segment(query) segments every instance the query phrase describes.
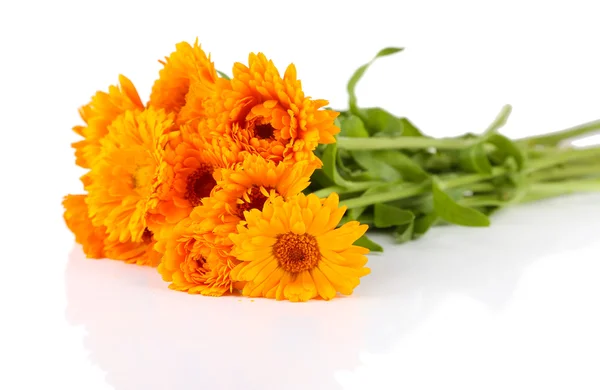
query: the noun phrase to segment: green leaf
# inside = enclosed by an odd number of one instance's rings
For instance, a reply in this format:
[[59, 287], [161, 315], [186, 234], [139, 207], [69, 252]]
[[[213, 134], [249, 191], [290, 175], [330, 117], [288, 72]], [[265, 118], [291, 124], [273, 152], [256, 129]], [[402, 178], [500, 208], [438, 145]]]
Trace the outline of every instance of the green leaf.
[[411, 222], [402, 226], [400, 226], [394, 231], [393, 236], [396, 243], [402, 243], [407, 242], [413, 239], [414, 229], [415, 225], [414, 221], [411, 221]]
[[363, 121], [358, 117], [354, 115], [348, 115], [350, 116], [340, 117], [339, 123], [341, 131], [340, 134], [344, 136], [353, 137], [369, 137], [369, 134], [364, 125]]
[[413, 224], [413, 239], [417, 239], [426, 234], [429, 229], [438, 221], [439, 216], [434, 212], [416, 218]]
[[459, 153], [459, 162], [461, 167], [467, 172], [473, 173], [492, 174], [492, 167], [488, 158], [483, 144], [479, 143], [469, 148], [461, 150]]
[[351, 186], [353, 184], [350, 182], [345, 180], [339, 173], [337, 166], [337, 148], [336, 144], [329, 144], [325, 149], [322, 156], [322, 172], [336, 185], [347, 187]]
[[[344, 188], [348, 190], [356, 189], [360, 188], [364, 191], [365, 181], [350, 181], [341, 176], [338, 170], [337, 163], [337, 144], [328, 144], [324, 150], [321, 157], [323, 165], [320, 170], [315, 171], [315, 175], [318, 172], [322, 172], [324, 176], [333, 182], [333, 184]], [[378, 182], [374, 182], [373, 184], [378, 184]], [[323, 180], [319, 181], [323, 183]]]
[[225, 80], [230, 80], [230, 77], [226, 74], [225, 73], [218, 70], [217, 71], [217, 72], [221, 77], [227, 79]]
[[396, 207], [384, 204], [379, 203], [374, 205], [374, 225], [379, 228], [388, 228], [388, 227], [404, 225], [410, 223], [414, 220], [415, 216], [412, 212], [408, 210], [404, 210]]
[[360, 109], [361, 115], [367, 130], [373, 136], [385, 136], [383, 137], [396, 136], [422, 137], [425, 135], [406, 118], [397, 117], [382, 108], [375, 107], [373, 108]]
[[361, 112], [365, 122], [366, 127], [370, 134], [384, 133], [386, 136], [395, 135], [399, 136], [402, 135], [404, 123], [401, 119], [381, 108], [375, 107], [377, 108], [372, 108], [362, 109]]
[[442, 190], [437, 179], [432, 180], [432, 187], [434, 206], [435, 212], [444, 220], [451, 223], [463, 226], [472, 226], [476, 227], [485, 226], [489, 226], [490, 222], [487, 216], [477, 210], [463, 206], [454, 201], [449, 195]]
[[354, 114], [360, 116], [360, 113], [357, 104], [357, 98], [355, 93], [355, 89], [358, 82], [362, 77], [371, 64], [378, 58], [393, 54], [399, 52], [403, 50], [403, 48], [397, 48], [391, 47], [389, 48], [385, 48], [379, 51], [375, 57], [368, 63], [363, 65], [357, 69], [350, 79], [347, 85], [347, 89], [349, 96], [349, 103], [350, 111]]
[[414, 182], [421, 182], [429, 177], [428, 173], [416, 162], [402, 152], [395, 150], [379, 150], [371, 152], [375, 158], [383, 162], [397, 170], [401, 175], [404, 180]]
[[321, 158], [323, 165], [321, 171], [335, 184], [340, 185], [345, 181], [340, 177], [336, 167], [337, 155], [337, 151], [336, 144], [329, 144], [324, 150]]
[[355, 241], [353, 245], [364, 247], [374, 252], [383, 252], [383, 248], [378, 244], [371, 240], [365, 235], [364, 235], [359, 238], [359, 239]]
[[498, 134], [493, 134], [486, 138], [488, 139], [485, 141], [495, 146], [499, 152], [500, 152], [504, 155], [504, 159], [510, 157], [514, 158], [517, 165], [519, 171], [523, 169], [525, 162], [525, 157], [523, 152], [513, 141], [506, 137], [502, 135]]
[[416, 162], [420, 164], [424, 169], [430, 172], [446, 172], [452, 170], [453, 166], [457, 163], [456, 158], [449, 153], [437, 152], [433, 154], [428, 152], [422, 151], [413, 156]]
[[369, 151], [354, 151], [352, 154], [355, 161], [375, 178], [385, 181], [399, 181], [403, 176], [395, 169], [384, 162], [376, 158], [376, 155]]
[[423, 137], [424, 135], [415, 125], [406, 118], [401, 118], [403, 125], [402, 136], [420, 137], [418, 136]]

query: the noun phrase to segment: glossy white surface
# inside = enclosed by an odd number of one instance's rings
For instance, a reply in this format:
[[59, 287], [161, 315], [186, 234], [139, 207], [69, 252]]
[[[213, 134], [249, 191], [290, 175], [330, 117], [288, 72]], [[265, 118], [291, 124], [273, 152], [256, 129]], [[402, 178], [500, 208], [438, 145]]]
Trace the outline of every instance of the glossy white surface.
[[365, 278], [353, 296], [326, 302], [293, 303], [238, 297], [212, 298], [168, 291], [155, 270], [111, 261], [86, 260], [77, 245], [62, 256], [53, 256], [58, 271], [42, 290], [33, 285], [11, 296], [38, 301], [31, 307], [18, 310], [20, 322], [6, 341], [12, 356], [9, 373], [0, 379], [3, 388], [17, 378], [30, 384], [61, 383], [70, 388], [131, 390], [205, 387], [219, 389], [340, 389], [399, 388], [422, 389], [459, 386], [466, 389], [549, 388], [595, 389], [599, 387], [600, 345], [598, 299], [600, 295], [599, 233], [600, 196], [578, 196], [517, 208], [497, 215], [490, 229], [438, 228], [424, 239], [401, 246], [387, 245], [385, 254], [370, 256], [371, 275]]
[[385, 0], [356, 1], [304, 1], [302, 6], [273, 1], [231, 2], [126, 2], [121, 0], [100, 2], [1, 2], [0, 7], [0, 95], [2, 142], [0, 157], [1, 245], [0, 389], [152, 390], [189, 389], [345, 389], [527, 389], [600, 389], [600, 241], [600, 195], [581, 195], [513, 208], [494, 216], [492, 228], [478, 230], [458, 227], [436, 228], [421, 240], [400, 246], [386, 245], [386, 254], [370, 256], [371, 272], [351, 297], [301, 304], [235, 297], [205, 298], [169, 291], [154, 270], [110, 261], [86, 260], [62, 221], [61, 196], [81, 191], [69, 144], [77, 139], [69, 129], [80, 122], [76, 111], [95, 91], [115, 82], [120, 72], [132, 79], [145, 99], [160, 66], [155, 60], [169, 53], [178, 41], [198, 38], [225, 72], [234, 60], [245, 61], [248, 51], [265, 51], [281, 69], [293, 60], [308, 95], [329, 99], [334, 107], [346, 106], [345, 84], [351, 72], [384, 46], [406, 46], [406, 52], [378, 63], [359, 86], [359, 102], [367, 106], [379, 105], [413, 120], [424, 131], [437, 137], [484, 130], [503, 104], [511, 103], [515, 109], [503, 133], [514, 138], [559, 129], [600, 118], [600, 61], [596, 43], [600, 33], [595, 2], [453, 1], [390, 2]]

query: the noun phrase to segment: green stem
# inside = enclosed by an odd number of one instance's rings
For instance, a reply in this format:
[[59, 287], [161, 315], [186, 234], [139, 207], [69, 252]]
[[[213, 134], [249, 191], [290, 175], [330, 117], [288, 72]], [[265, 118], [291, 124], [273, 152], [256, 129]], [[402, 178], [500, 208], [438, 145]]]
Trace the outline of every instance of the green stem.
[[537, 172], [529, 177], [530, 181], [537, 182], [548, 181], [589, 176], [596, 176], [600, 175], [600, 165], [574, 165], [565, 167], [548, 169]]
[[425, 149], [429, 148], [444, 149], [464, 149], [473, 145], [477, 142], [473, 140], [458, 139], [456, 138], [444, 138], [440, 139], [424, 137], [381, 137], [359, 138], [339, 136], [337, 139], [337, 147], [348, 150], [375, 150], [398, 149]]
[[507, 204], [506, 202], [501, 200], [495, 195], [483, 195], [479, 196], [475, 196], [462, 199], [458, 202], [462, 205], [468, 207], [494, 206], [501, 207]]
[[484, 132], [484, 136], [497, 133], [500, 128], [506, 124], [508, 118], [513, 108], [509, 105], [504, 105], [501, 110], [497, 116]]
[[339, 194], [346, 194], [364, 191], [372, 187], [380, 185], [385, 185], [387, 182], [378, 182], [371, 181], [367, 182], [352, 182], [352, 187], [345, 187], [337, 185], [332, 186], [323, 188], [318, 190], [314, 192], [318, 197], [322, 198], [326, 197], [332, 193], [335, 192]]
[[[517, 203], [526, 203], [555, 197], [563, 195], [586, 192], [600, 192], [600, 178], [594, 178], [596, 179], [576, 180], [566, 181], [554, 183], [531, 183], [525, 196], [519, 199]], [[500, 200], [497, 195], [479, 195], [460, 199], [459, 204], [469, 207], [494, 206], [500, 207], [505, 206], [510, 202]]]
[[539, 200], [571, 194], [583, 192], [600, 192], [600, 181], [599, 177], [594, 179], [590, 179], [565, 181], [554, 183], [532, 183], [527, 194], [519, 203], [527, 203]]
[[465, 186], [465, 190], [469, 190], [473, 192], [473, 193], [480, 192], [491, 192], [496, 190], [496, 186], [493, 184], [489, 182], [482, 182], [478, 183], [474, 183], [467, 186]]
[[600, 191], [600, 178], [594, 178], [590, 179], [574, 180], [556, 182], [536, 183], [532, 183], [528, 191], [538, 193], [542, 192], [549, 193], [555, 193], [566, 194], [580, 192]]
[[341, 201], [339, 206], [345, 206], [349, 209], [360, 207], [365, 207], [374, 204], [387, 202], [407, 198], [429, 192], [431, 187], [431, 180], [427, 180], [419, 184], [408, 184], [404, 183], [400, 184], [395, 184], [396, 188], [390, 187], [388, 192], [379, 193], [370, 195], [366, 195]]
[[494, 167], [491, 174], [470, 174], [457, 176], [453, 177], [445, 176], [440, 176], [440, 178], [443, 182], [443, 188], [447, 189], [450, 188], [454, 188], [466, 186], [476, 183], [491, 179], [496, 177], [501, 176], [507, 173], [507, 169], [500, 167]]
[[530, 161], [526, 170], [525, 173], [531, 173], [550, 167], [575, 160], [579, 160], [592, 158], [596, 158], [600, 156], [600, 147], [591, 147], [593, 148], [579, 149], [568, 149], [536, 160]]
[[600, 120], [589, 122], [578, 126], [555, 132], [542, 135], [524, 138], [517, 140], [518, 143], [531, 146], [536, 145], [547, 145], [554, 146], [565, 140], [578, 137], [595, 132], [600, 130]]
[[[407, 198], [431, 192], [431, 180], [428, 179], [418, 184], [410, 184], [404, 183], [389, 185], [385, 192], [378, 193], [369, 195], [365, 195], [341, 201], [340, 205], [345, 206], [349, 209], [359, 207], [365, 207], [374, 204], [388, 202]], [[506, 170], [503, 168], [497, 167], [493, 169], [492, 174], [471, 174], [448, 178], [440, 177], [444, 189], [456, 188], [466, 186], [470, 184], [481, 182], [505, 174]]]

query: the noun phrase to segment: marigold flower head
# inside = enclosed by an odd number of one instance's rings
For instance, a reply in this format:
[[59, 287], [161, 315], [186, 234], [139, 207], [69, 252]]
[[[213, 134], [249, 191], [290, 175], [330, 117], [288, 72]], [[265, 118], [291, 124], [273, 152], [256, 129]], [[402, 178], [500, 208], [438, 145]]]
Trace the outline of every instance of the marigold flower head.
[[324, 199], [319, 199], [314, 193], [307, 196], [300, 194], [287, 200], [277, 197], [265, 205], [262, 211], [255, 209], [245, 213], [246, 223], [238, 225], [238, 232], [230, 235], [234, 244], [231, 252], [241, 263], [232, 270], [231, 276], [234, 280], [246, 282], [242, 292], [245, 296], [275, 298], [279, 300], [304, 301], [317, 297], [327, 300], [335, 298], [337, 291], [348, 296], [360, 282], [359, 278], [371, 272], [366, 266], [368, 249], [352, 244], [367, 231], [367, 226], [355, 221], [349, 222], [340, 227], [336, 228], [345, 211], [345, 207], [338, 207], [338, 197], [335, 193]]
[[244, 220], [244, 212], [254, 209], [262, 210], [263, 206], [270, 197], [279, 196], [286, 198], [296, 195], [309, 186], [311, 176], [314, 171], [314, 166], [307, 161], [302, 161], [292, 165], [283, 162], [279, 163], [266, 160], [259, 155], [247, 155], [242, 163], [238, 164], [234, 169], [221, 169], [217, 189], [205, 202], [193, 212], [203, 217], [203, 228], [216, 233], [220, 245], [230, 246], [229, 234], [235, 231], [237, 223]]
[[162, 261], [158, 267], [159, 272], [165, 281], [171, 282], [169, 288], [180, 291], [186, 291], [191, 294], [199, 294], [213, 296], [220, 296], [233, 290], [234, 284], [229, 275], [231, 269], [239, 263], [234, 258], [214, 249], [207, 241], [213, 241], [212, 233], [201, 229], [197, 221], [191, 216], [180, 221], [174, 228], [169, 236], [163, 235], [159, 240], [156, 247], [163, 255]]
[[148, 218], [153, 229], [157, 231], [167, 225], [173, 225], [189, 215], [193, 208], [201, 204], [202, 199], [210, 195], [219, 177], [221, 168], [232, 166], [239, 158], [238, 154], [223, 153], [214, 146], [187, 125], [183, 125], [178, 131], [171, 132], [165, 145], [157, 176], [157, 181], [153, 189], [148, 208]]
[[100, 259], [105, 257], [104, 245], [104, 241], [107, 237], [106, 230], [104, 226], [97, 227], [93, 225], [88, 215], [88, 208], [85, 199], [86, 195], [66, 195], [63, 200], [63, 206], [65, 210], [63, 216], [66, 224], [75, 236], [75, 241], [82, 245], [83, 251], [88, 258]]
[[119, 80], [120, 86], [110, 86], [107, 92], [98, 91], [92, 98], [91, 102], [80, 108], [79, 113], [86, 126], [74, 126], [73, 131], [84, 138], [83, 140], [71, 144], [75, 150], [76, 160], [76, 164], [84, 168], [89, 168], [99, 152], [100, 146], [100, 140], [107, 134], [109, 125], [119, 116], [126, 111], [142, 110], [144, 106], [133, 83], [123, 75], [119, 75]]
[[267, 159], [275, 161], [299, 161], [316, 159], [313, 152], [319, 143], [335, 143], [334, 135], [340, 131], [333, 121], [340, 114], [331, 110], [320, 110], [329, 103], [324, 100], [314, 100], [304, 95], [293, 64], [289, 65], [282, 79], [274, 64], [261, 53], [250, 53], [248, 66], [236, 62], [233, 68], [233, 78], [229, 80], [221, 79], [216, 82], [213, 97], [206, 102], [209, 131], [216, 137], [222, 137], [233, 143], [239, 144], [242, 149], [254, 154], [259, 154]]
[[160, 62], [165, 66], [160, 70], [158, 80], [154, 83], [150, 97], [149, 106], [164, 109], [168, 112], [178, 113], [177, 123], [184, 123], [203, 117], [203, 101], [213, 89], [213, 85], [218, 76], [209, 55], [204, 52], [196, 39], [193, 46], [186, 42], [182, 42], [176, 45], [176, 50]]
[[156, 179], [164, 143], [173, 123], [173, 115], [150, 108], [141, 112], [127, 112], [115, 120], [109, 127], [107, 135], [102, 139], [99, 157], [94, 163], [86, 180], [88, 193], [87, 201], [93, 224], [106, 226], [110, 240], [124, 242], [141, 242], [147, 227], [146, 210]]
[[109, 239], [104, 226], [94, 226], [88, 215], [88, 207], [86, 201], [86, 195], [67, 195], [62, 202], [65, 209], [64, 215], [64, 219], [68, 227], [74, 234], [76, 242], [82, 245], [83, 250], [88, 258], [100, 259], [107, 257], [113, 259], [141, 265], [147, 265], [156, 266], [160, 261], [160, 254], [153, 250], [154, 241], [149, 231], [145, 231], [141, 242], [128, 242], [122, 243], [118, 241]]

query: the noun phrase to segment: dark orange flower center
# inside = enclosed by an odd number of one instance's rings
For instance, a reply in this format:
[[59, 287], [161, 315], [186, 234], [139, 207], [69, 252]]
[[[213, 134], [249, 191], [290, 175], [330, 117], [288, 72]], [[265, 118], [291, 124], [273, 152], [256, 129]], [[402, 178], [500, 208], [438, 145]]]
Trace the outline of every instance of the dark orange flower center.
[[192, 260], [196, 263], [196, 269], [199, 270], [203, 270], [203, 267], [206, 262], [206, 260], [204, 256], [198, 256], [200, 257], [196, 257]]
[[274, 137], [274, 129], [271, 125], [271, 124], [266, 123], [268, 124], [262, 124], [255, 126], [254, 132], [256, 137], [262, 139], [269, 139]]
[[216, 183], [213, 177], [213, 167], [203, 163], [198, 169], [188, 176], [185, 197], [194, 207], [201, 203], [202, 198], [210, 196], [210, 194]]
[[153, 233], [147, 228], [146, 228], [143, 233], [142, 236], [142, 241], [147, 244], [151, 243], [153, 237]]
[[315, 237], [306, 233], [301, 235], [290, 232], [277, 236], [277, 241], [273, 247], [273, 253], [280, 265], [286, 272], [297, 273], [316, 267], [320, 259], [320, 253], [317, 241]]
[[244, 219], [244, 212], [249, 210], [256, 209], [262, 210], [267, 198], [261, 191], [259, 187], [253, 186], [247, 194], [248, 199], [241, 199], [245, 202], [238, 205], [237, 210], [237, 214], [239, 218]]

